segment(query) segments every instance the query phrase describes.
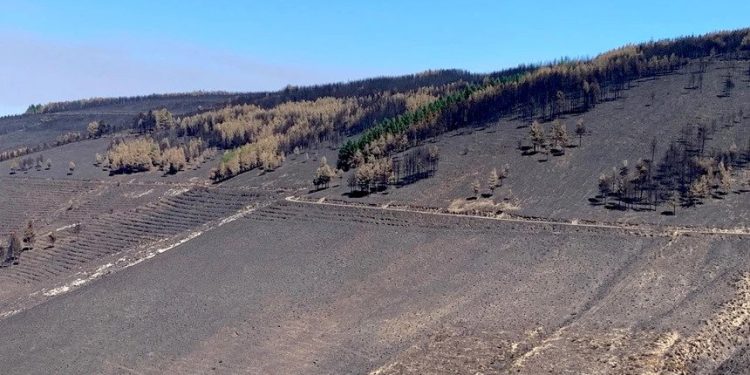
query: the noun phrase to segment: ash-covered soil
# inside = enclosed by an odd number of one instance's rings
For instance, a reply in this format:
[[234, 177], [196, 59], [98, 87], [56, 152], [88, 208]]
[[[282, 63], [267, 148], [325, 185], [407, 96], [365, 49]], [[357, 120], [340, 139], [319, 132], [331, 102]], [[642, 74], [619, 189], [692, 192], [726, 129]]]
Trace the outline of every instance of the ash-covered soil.
[[683, 234], [675, 237], [661, 232], [517, 222], [287, 202], [278, 202], [211, 231], [149, 261], [109, 276], [0, 321], [3, 373], [335, 373], [549, 373], [640, 373], [655, 369], [709, 372], [728, 364], [727, 359], [743, 360], [748, 324], [748, 239], [744, 236]]

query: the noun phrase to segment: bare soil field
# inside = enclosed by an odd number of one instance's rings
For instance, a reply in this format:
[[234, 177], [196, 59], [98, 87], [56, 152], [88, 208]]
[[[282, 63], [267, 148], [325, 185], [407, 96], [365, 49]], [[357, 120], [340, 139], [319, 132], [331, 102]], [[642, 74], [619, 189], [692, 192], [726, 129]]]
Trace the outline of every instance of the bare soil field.
[[747, 341], [747, 236], [686, 234], [675, 237], [665, 233], [503, 221], [280, 201], [202, 235], [137, 267], [129, 268], [1, 320], [0, 327], [5, 333], [0, 350], [17, 354], [0, 358], [6, 373], [126, 373], [468, 373], [643, 373], [653, 370], [711, 373], [742, 359]]

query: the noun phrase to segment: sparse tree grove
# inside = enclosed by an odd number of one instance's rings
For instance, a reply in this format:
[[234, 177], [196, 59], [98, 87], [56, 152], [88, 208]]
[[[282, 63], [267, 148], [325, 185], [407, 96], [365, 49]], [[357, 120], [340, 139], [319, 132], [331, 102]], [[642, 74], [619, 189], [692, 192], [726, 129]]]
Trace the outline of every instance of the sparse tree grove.
[[664, 203], [671, 205], [675, 213], [675, 205], [694, 206], [707, 198], [720, 198], [730, 193], [736, 180], [734, 169], [745, 167], [750, 161], [750, 151], [742, 157], [735, 141], [724, 151], [714, 148], [708, 149], [707, 142], [717, 130], [715, 126], [684, 126], [677, 139], [670, 142], [660, 162], [654, 161], [658, 144], [655, 138], [647, 146], [652, 159], [640, 159], [632, 169], [625, 161], [621, 167], [614, 169], [612, 173], [604, 173], [599, 178], [599, 197], [604, 205], [609, 206], [608, 198], [615, 198], [615, 206], [622, 209], [651, 207], [655, 210], [657, 205]]
[[386, 189], [390, 185], [407, 185], [432, 176], [437, 172], [440, 156], [438, 146], [432, 146], [412, 149], [397, 156], [376, 158], [370, 154], [366, 159], [363, 155], [362, 160], [350, 179], [349, 183], [350, 189], [365, 193]]
[[141, 137], [126, 140], [120, 139], [113, 140], [105, 156], [99, 154], [95, 155], [95, 165], [103, 165], [109, 168], [111, 173], [130, 173], [147, 171], [158, 167], [166, 173], [173, 174], [186, 168], [187, 164], [199, 158], [205, 150], [201, 139], [193, 139], [186, 143], [182, 143], [172, 147], [167, 139], [158, 144], [149, 137]]

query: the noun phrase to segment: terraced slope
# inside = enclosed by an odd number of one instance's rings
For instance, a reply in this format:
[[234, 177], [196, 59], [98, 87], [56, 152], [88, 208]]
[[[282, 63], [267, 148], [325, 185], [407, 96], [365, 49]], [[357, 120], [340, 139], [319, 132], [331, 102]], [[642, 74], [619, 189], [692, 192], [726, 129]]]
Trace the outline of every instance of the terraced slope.
[[745, 254], [747, 239], [738, 235], [669, 235], [612, 228], [577, 227], [572, 225], [515, 222], [281, 201], [203, 234], [171, 251], [0, 321], [0, 328], [8, 333], [0, 343], [0, 351], [17, 353], [16, 360], [0, 357], [0, 365], [10, 373], [32, 373], [46, 369], [61, 373], [277, 373], [459, 373], [463, 374], [542, 373], [629, 373], [672, 368], [668, 358], [678, 359], [677, 367], [717, 369], [716, 361], [738, 352], [746, 322], [746, 297], [730, 282], [750, 266]]
[[43, 240], [34, 250], [23, 253], [19, 265], [0, 270], [0, 277], [20, 283], [34, 283], [74, 273], [83, 265], [93, 260], [174, 236], [217, 219], [228, 216], [245, 207], [259, 201], [260, 194], [247, 191], [218, 188], [194, 188], [175, 195], [168, 195], [161, 199], [135, 208], [102, 215], [82, 222], [78, 233], [69, 233], [77, 229], [69, 228], [59, 234], [62, 238], [52, 247], [46, 246]]
[[39, 222], [48, 221], [51, 215], [64, 208], [66, 204], [72, 200], [95, 190], [99, 184], [82, 181], [52, 181], [37, 179], [20, 179], [0, 178], [0, 206], [2, 210], [0, 217], [0, 235], [5, 236], [8, 232], [21, 229], [29, 219]]

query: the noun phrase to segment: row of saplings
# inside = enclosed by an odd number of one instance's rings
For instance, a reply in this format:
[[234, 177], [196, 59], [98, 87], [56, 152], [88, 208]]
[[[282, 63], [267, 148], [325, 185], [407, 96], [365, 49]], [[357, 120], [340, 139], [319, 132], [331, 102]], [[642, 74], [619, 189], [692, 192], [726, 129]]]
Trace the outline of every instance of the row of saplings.
[[[493, 168], [490, 172], [487, 178], [487, 187], [490, 192], [488, 193], [482, 193], [482, 197], [489, 197], [494, 196], [495, 190], [503, 186], [504, 180], [508, 177], [510, 170], [509, 164], [505, 164], [503, 167], [498, 170], [497, 168]], [[479, 195], [482, 190], [482, 186], [479, 179], [475, 179], [471, 184], [471, 188], [474, 194], [472, 198], [477, 199]]]
[[[43, 168], [46, 172], [47, 171], [52, 169], [53, 164], [51, 159], [47, 159], [44, 161], [43, 155], [40, 155], [35, 158], [30, 157], [19, 160], [21, 161], [14, 160], [10, 166], [10, 174], [13, 175], [21, 172], [26, 173], [34, 169], [41, 172]], [[71, 161], [68, 164], [68, 170], [67, 175], [72, 175], [76, 168], [75, 162]]]
[[43, 155], [39, 154], [36, 158], [32, 157], [23, 158], [19, 160], [15, 160], [11, 162], [10, 169], [10, 174], [14, 174], [18, 172], [26, 172], [36, 168], [36, 171], [47, 170], [51, 169], [52, 165], [51, 159], [45, 159]]
[[[8, 235], [7, 243], [0, 242], [0, 267], [7, 267], [12, 265], [16, 265], [19, 263], [21, 254], [25, 251], [32, 250], [36, 240], [36, 234], [34, 228], [33, 221], [29, 221], [23, 232], [23, 236], [21, 237], [14, 231]], [[48, 236], [48, 240], [51, 246], [53, 246], [56, 240], [56, 235], [52, 231]]]
[[[32, 166], [36, 165], [36, 170], [41, 172], [42, 168], [42, 162], [38, 161], [44, 156], [40, 156], [35, 159], [31, 158], [25, 158], [21, 160], [21, 163], [15, 160], [10, 164], [10, 174], [15, 174], [21, 172], [25, 173], [33, 169]], [[72, 175], [76, 168], [76, 163], [71, 160], [68, 164], [68, 176]], [[52, 169], [52, 159], [48, 159], [44, 164], [44, 170], [47, 171]], [[33, 161], [36, 160], [36, 163]]]

